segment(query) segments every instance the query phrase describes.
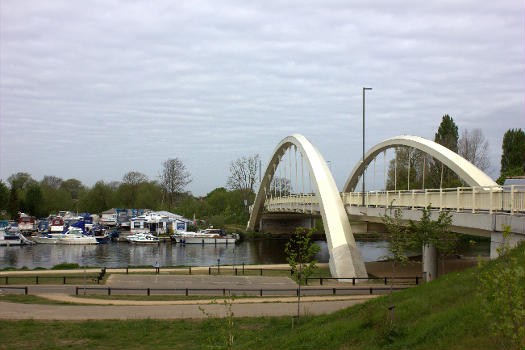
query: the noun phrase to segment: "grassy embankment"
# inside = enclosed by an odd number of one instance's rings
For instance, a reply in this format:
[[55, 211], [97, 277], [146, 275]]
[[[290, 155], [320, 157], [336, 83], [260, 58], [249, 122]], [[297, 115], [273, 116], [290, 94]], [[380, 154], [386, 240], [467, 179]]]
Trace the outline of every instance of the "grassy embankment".
[[[480, 311], [482, 301], [476, 292], [477, 288], [476, 269], [472, 268], [458, 273], [449, 274], [429, 283], [393, 294], [392, 299], [386, 296], [328, 315], [302, 317], [300, 325], [291, 330], [290, 317], [267, 317], [234, 319], [235, 340], [232, 348], [244, 349], [248, 348], [267, 349], [281, 348], [290, 349], [360, 349], [364, 348], [391, 349], [474, 349], [487, 349], [502, 348], [501, 340], [492, 336], [489, 321]], [[209, 319], [201, 321], [181, 320], [168, 321], [146, 320], [119, 321], [52, 322], [32, 321], [0, 321], [0, 349], [15, 348], [83, 348], [100, 349], [104, 348], [135, 349], [165, 348], [175, 349], [208, 348], [212, 349], [226, 348], [225, 337], [226, 319]], [[395, 327], [387, 327], [388, 305], [395, 305]], [[518, 257], [520, 267], [525, 264], [523, 243], [511, 253]], [[486, 265], [483, 269], [499, 268], [496, 260]], [[525, 281], [520, 281], [525, 293]]]

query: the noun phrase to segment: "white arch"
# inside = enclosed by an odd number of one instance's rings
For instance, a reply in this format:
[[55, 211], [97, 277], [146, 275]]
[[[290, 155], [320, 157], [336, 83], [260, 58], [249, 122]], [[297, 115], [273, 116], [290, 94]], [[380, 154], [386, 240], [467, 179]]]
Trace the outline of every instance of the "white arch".
[[371, 148], [365, 155], [365, 159], [364, 164], [362, 161], [355, 165], [344, 186], [343, 192], [353, 192], [361, 175], [370, 162], [380, 153], [389, 148], [400, 146], [408, 146], [423, 151], [444, 164], [453, 171], [470, 186], [476, 186], [489, 187], [498, 185], [489, 176], [464, 158], [447, 148], [435, 142], [421, 137], [415, 136], [404, 135], [391, 138], [383, 141]]
[[279, 161], [288, 148], [294, 146], [301, 151], [305, 159], [313, 179], [319, 200], [321, 213], [330, 256], [330, 270], [333, 277], [367, 277], [366, 269], [360, 252], [357, 248], [351, 229], [347, 214], [343, 205], [338, 189], [325, 161], [317, 149], [303, 136], [299, 134], [294, 134], [283, 139], [276, 147], [268, 164], [257, 195], [253, 207], [248, 224], [248, 229], [255, 229], [259, 222], [263, 212], [266, 192], [269, 188]]

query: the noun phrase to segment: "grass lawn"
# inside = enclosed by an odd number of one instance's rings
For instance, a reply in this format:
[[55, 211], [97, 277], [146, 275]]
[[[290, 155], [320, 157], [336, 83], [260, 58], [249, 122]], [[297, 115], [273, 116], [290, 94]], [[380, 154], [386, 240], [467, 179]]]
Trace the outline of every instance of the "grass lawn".
[[[291, 329], [291, 317], [275, 317], [241, 318], [233, 320], [234, 349], [497, 349], [504, 348], [504, 339], [499, 339], [492, 334], [490, 322], [481, 311], [482, 300], [477, 294], [477, 268], [472, 268], [458, 273], [451, 273], [429, 283], [405, 290], [327, 315], [302, 317], [299, 325]], [[160, 321], [148, 320], [63, 322], [39, 321], [0, 321], [0, 349], [86, 349], [218, 349], [227, 348], [228, 323], [226, 319]], [[522, 244], [511, 253], [518, 257], [519, 266], [525, 265], [525, 250]], [[395, 322], [393, 328], [388, 325], [388, 308], [395, 304]], [[499, 269], [498, 261], [492, 261], [482, 269]], [[520, 287], [525, 295], [525, 281], [521, 280]]]

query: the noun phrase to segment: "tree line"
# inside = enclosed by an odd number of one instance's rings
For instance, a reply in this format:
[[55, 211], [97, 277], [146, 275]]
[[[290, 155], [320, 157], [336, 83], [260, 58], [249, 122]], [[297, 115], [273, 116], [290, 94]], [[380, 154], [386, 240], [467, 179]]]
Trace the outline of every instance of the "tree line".
[[[452, 188], [464, 185], [460, 178], [445, 165], [422, 151], [407, 147], [400, 147], [396, 149], [394, 160], [389, 161], [386, 186], [387, 190], [399, 190], [433, 188]], [[458, 128], [453, 118], [448, 115], [444, 115], [434, 138], [435, 142], [457, 153], [483, 171], [488, 171], [491, 167], [488, 156], [488, 141], [480, 129], [464, 130], [459, 137]], [[509, 129], [504, 135], [502, 143], [501, 170], [497, 182], [502, 185], [506, 177], [525, 175], [525, 133], [520, 129]]]
[[256, 175], [259, 167], [259, 155], [243, 157], [231, 162], [227, 188], [219, 187], [202, 197], [197, 197], [186, 191], [186, 187], [191, 181], [191, 174], [179, 158], [169, 159], [162, 163], [162, 168], [157, 179], [151, 179], [146, 175], [137, 171], [130, 171], [124, 174], [121, 181], [106, 182], [101, 179], [91, 187], [86, 186], [79, 180], [74, 178], [65, 180], [57, 176], [47, 175], [40, 181], [35, 180], [29, 173], [21, 172], [11, 175], [6, 182], [0, 180], [0, 218], [17, 220], [19, 211], [40, 218], [65, 210], [76, 212], [100, 213], [111, 208], [138, 208], [173, 211], [188, 218], [196, 217], [220, 226], [227, 224], [245, 224], [249, 219], [248, 207], [255, 198]]

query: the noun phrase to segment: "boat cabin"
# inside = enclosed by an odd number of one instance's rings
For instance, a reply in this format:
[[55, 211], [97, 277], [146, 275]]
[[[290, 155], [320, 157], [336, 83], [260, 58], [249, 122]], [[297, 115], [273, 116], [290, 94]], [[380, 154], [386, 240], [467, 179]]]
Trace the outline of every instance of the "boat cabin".
[[18, 229], [21, 231], [25, 231], [29, 232], [37, 230], [36, 229], [36, 227], [35, 218], [31, 216], [23, 216], [19, 218], [18, 223]]
[[101, 218], [100, 220], [101, 224], [111, 226], [115, 226], [117, 225], [117, 221], [118, 215], [117, 210], [114, 208], [108, 210], [101, 213]]

